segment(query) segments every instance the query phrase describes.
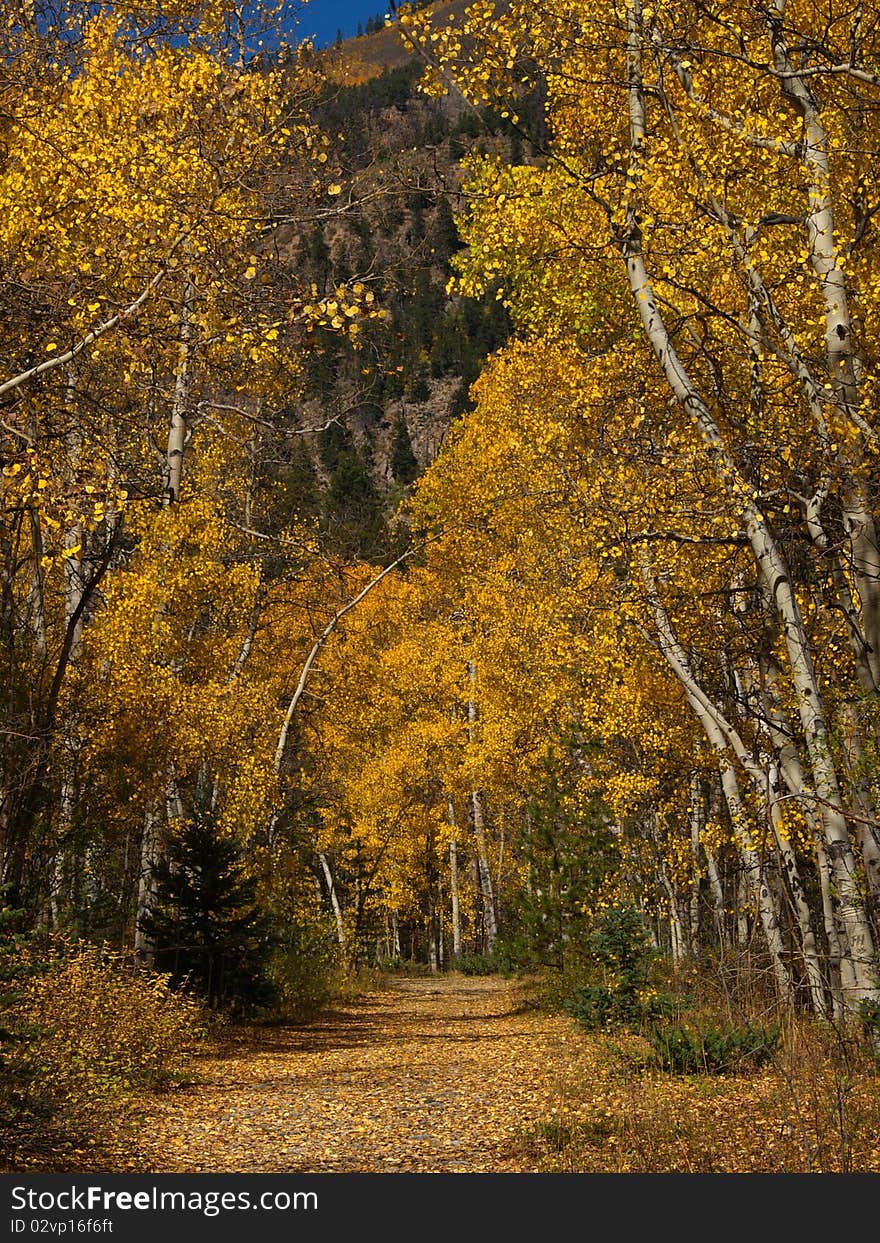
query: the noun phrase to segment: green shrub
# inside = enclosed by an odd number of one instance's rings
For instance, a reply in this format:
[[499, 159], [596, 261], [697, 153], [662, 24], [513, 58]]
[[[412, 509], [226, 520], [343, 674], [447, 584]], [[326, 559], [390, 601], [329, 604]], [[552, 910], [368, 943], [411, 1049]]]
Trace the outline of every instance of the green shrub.
[[562, 1007], [588, 1031], [625, 1026], [639, 1026], [673, 1013], [676, 1005], [674, 998], [648, 988], [650, 967], [655, 955], [646, 926], [639, 912], [627, 905], [608, 909], [598, 918], [586, 941], [587, 952], [595, 967], [602, 967], [607, 983], [579, 986], [564, 1002]]
[[155, 867], [156, 894], [152, 908], [142, 917], [140, 926], [154, 946], [156, 967], [171, 977], [174, 988], [190, 991], [213, 1007], [240, 1017], [249, 1017], [270, 1005], [277, 999], [266, 967], [273, 948], [271, 923], [258, 905], [256, 879], [246, 873], [241, 845], [218, 831], [214, 812], [197, 809], [189, 822], [168, 843], [167, 855]]
[[338, 948], [328, 928], [320, 920], [305, 920], [288, 925], [282, 942], [274, 951], [268, 963], [268, 974], [276, 999], [269, 1013], [271, 1018], [283, 1021], [301, 1022], [313, 1017], [338, 993], [340, 969]]
[[675, 1074], [714, 1074], [752, 1069], [765, 1063], [770, 1059], [779, 1041], [780, 1031], [778, 1027], [755, 1026], [747, 1024], [738, 1028], [725, 1029], [714, 1027], [695, 1029], [675, 1024], [662, 1026], [655, 1023], [648, 1032], [653, 1048], [653, 1061], [662, 1069]]
[[859, 1018], [863, 1032], [871, 1049], [879, 1069], [880, 1067], [880, 1003], [869, 1000], [862, 1000], [859, 1009]]
[[454, 966], [463, 974], [470, 976], [487, 976], [506, 973], [509, 969], [509, 965], [503, 960], [493, 955], [481, 954], [463, 954], [454, 961]]
[[654, 993], [640, 994], [633, 989], [622, 987], [611, 989], [600, 986], [580, 986], [563, 1004], [563, 1009], [573, 1017], [588, 1031], [626, 1026], [631, 1027], [640, 1027], [662, 1017], [668, 1017], [680, 1003], [666, 994]]
[[636, 1023], [641, 1019], [641, 1007], [637, 996], [621, 990], [613, 990], [600, 986], [583, 986], [576, 989], [574, 993], [564, 1004], [564, 1010], [577, 1020], [586, 1030], [591, 1031], [621, 1025]]
[[595, 960], [614, 975], [618, 991], [633, 992], [647, 984], [650, 965], [656, 955], [643, 917], [634, 907], [626, 905], [609, 908], [600, 915], [587, 939], [588, 951]]

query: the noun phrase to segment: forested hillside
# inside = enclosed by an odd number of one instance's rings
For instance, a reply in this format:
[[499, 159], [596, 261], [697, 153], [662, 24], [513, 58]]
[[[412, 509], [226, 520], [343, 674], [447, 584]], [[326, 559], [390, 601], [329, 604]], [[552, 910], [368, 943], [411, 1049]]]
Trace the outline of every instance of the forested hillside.
[[[376, 557], [379, 545], [370, 546], [372, 527], [396, 508], [404, 490], [435, 456], [452, 421], [469, 407], [469, 390], [485, 359], [509, 334], [508, 316], [494, 289], [473, 300], [448, 293], [452, 257], [461, 245], [453, 216], [461, 203], [462, 159], [473, 150], [522, 153], [522, 139], [493, 111], [425, 99], [418, 91], [420, 64], [411, 56], [399, 67], [378, 71], [364, 83], [343, 86], [335, 79], [349, 74], [347, 45], [329, 54], [324, 68], [334, 76], [321, 93], [314, 114], [349, 185], [347, 210], [328, 221], [318, 221], [289, 240], [291, 261], [322, 295], [354, 280], [371, 282], [387, 317], [354, 345], [333, 331], [316, 332], [305, 365], [300, 415], [303, 428], [330, 426], [303, 441], [312, 465], [327, 490], [325, 504], [328, 531], [339, 528], [362, 555]], [[289, 486], [295, 493], [303, 484], [295, 473]], [[354, 507], [351, 517], [345, 513], [350, 490]], [[403, 50], [394, 31], [385, 35]]]
[[[330, 999], [393, 972], [527, 976], [532, 1004], [561, 1010], [594, 1064], [657, 1087], [656, 1116], [622, 1100], [617, 1165], [586, 1123], [535, 1122], [541, 1164], [570, 1149], [569, 1168], [651, 1168], [649, 1136], [679, 1075], [736, 1075], [716, 1114], [753, 1108], [792, 1144], [757, 1148], [743, 1168], [876, 1169], [880, 1032], [878, 369], [880, 7], [798, 4], [489, 3], [408, 6], [349, 42], [265, 51], [261, 29], [226, 0], [86, 7], [16, 2], [0, 30], [0, 446], [0, 653], [4, 690], [0, 740], [1, 1129], [23, 1153], [40, 1127], [76, 1136], [130, 1093], [173, 1080], [209, 1019], [305, 1021]], [[464, 995], [481, 1022], [495, 1019], [493, 983]], [[710, 1161], [738, 1169], [722, 1136]]]

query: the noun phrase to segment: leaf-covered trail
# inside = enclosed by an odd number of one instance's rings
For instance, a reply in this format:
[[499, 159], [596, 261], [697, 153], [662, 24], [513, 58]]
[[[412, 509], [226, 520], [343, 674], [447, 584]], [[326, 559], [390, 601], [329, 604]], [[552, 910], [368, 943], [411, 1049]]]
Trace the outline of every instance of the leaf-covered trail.
[[137, 1152], [128, 1154], [127, 1166], [155, 1172], [484, 1172], [521, 1171], [536, 1168], [516, 1138], [549, 1116], [584, 1051], [568, 1019], [519, 1008], [514, 985], [497, 978], [452, 977], [397, 979], [389, 990], [364, 997], [330, 1016], [302, 1028], [266, 1029], [203, 1065], [198, 1085], [150, 1100], [138, 1131]]

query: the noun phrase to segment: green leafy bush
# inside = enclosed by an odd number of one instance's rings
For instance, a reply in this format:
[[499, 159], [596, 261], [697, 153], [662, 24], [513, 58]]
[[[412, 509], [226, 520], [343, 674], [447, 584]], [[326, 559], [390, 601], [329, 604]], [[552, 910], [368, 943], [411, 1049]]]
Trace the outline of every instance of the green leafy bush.
[[583, 986], [576, 989], [573, 995], [564, 1004], [564, 1009], [587, 1030], [598, 1030], [602, 1028], [639, 1023], [643, 1016], [642, 1004], [637, 994], [621, 989], [610, 989], [600, 986]]
[[754, 1026], [747, 1024], [741, 1027], [725, 1029], [714, 1027], [695, 1029], [676, 1024], [664, 1025], [654, 1024], [648, 1032], [653, 1048], [653, 1059], [660, 1068], [674, 1074], [714, 1074], [751, 1069], [766, 1063], [771, 1057], [778, 1044], [781, 1030], [777, 1027]]
[[289, 922], [284, 936], [268, 961], [268, 975], [274, 990], [275, 1001], [269, 1012], [271, 1018], [283, 1021], [303, 1022], [317, 1014], [339, 991], [340, 966], [338, 949], [328, 928], [318, 919], [302, 919]]
[[601, 914], [586, 940], [587, 952], [593, 963], [604, 971], [607, 983], [578, 986], [562, 1006], [587, 1030], [597, 1030], [622, 1026], [639, 1026], [673, 1013], [675, 1000], [649, 987], [649, 972], [655, 953], [642, 917], [633, 907], [613, 907]]
[[456, 959], [454, 965], [462, 974], [470, 976], [487, 976], [506, 973], [509, 969], [509, 964], [504, 960], [493, 955], [481, 954], [463, 954]]
[[623, 905], [610, 908], [602, 913], [588, 937], [588, 950], [596, 961], [614, 974], [617, 989], [632, 992], [647, 984], [650, 965], [656, 953], [652, 945], [647, 927], [641, 914], [632, 906]]
[[862, 1000], [859, 1009], [859, 1019], [864, 1033], [870, 1046], [878, 1066], [880, 1069], [880, 1003], [869, 1000]]

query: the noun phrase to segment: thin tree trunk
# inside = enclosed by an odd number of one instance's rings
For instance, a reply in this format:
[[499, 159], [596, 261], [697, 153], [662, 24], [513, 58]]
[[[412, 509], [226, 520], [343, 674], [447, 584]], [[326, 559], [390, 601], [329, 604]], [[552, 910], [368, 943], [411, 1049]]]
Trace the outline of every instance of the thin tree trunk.
[[835, 1016], [840, 1018], [846, 1008], [846, 1000], [855, 994], [857, 987], [856, 972], [851, 959], [849, 946], [834, 893], [835, 881], [830, 856], [821, 822], [796, 749], [791, 739], [791, 732], [780, 708], [780, 695], [775, 667], [769, 660], [764, 669], [765, 693], [763, 697], [763, 714], [774, 746], [780, 773], [789, 791], [800, 803], [801, 810], [812, 831], [815, 844], [825, 932], [829, 950], [829, 984]]
[[817, 1015], [827, 1014], [824, 978], [820, 963], [812, 915], [805, 893], [796, 857], [783, 822], [778, 796], [779, 778], [775, 766], [771, 765], [768, 775], [768, 783], [770, 787], [770, 807], [772, 824], [798, 928], [802, 954], [813, 1008]]
[[187, 277], [185, 281], [181, 306], [178, 357], [167, 445], [165, 469], [164, 506], [173, 505], [179, 500], [182, 481], [184, 453], [189, 431], [188, 419], [192, 378], [191, 374], [193, 339], [192, 315], [195, 289], [191, 279]]
[[642, 552], [642, 572], [654, 618], [660, 649], [682, 686], [686, 696], [710, 744], [715, 751], [724, 795], [735, 839], [743, 862], [744, 874], [755, 903], [765, 936], [780, 997], [787, 1005], [793, 1001], [792, 983], [785, 962], [785, 950], [774, 896], [766, 879], [761, 858], [750, 842], [747, 820], [735, 771], [729, 755], [730, 744], [720, 723], [721, 718], [698, 684], [686, 655], [677, 638], [656, 587], [647, 552]]
[[705, 823], [705, 806], [699, 777], [695, 772], [691, 779], [690, 816], [692, 873], [689, 909], [689, 933], [688, 940], [691, 958], [698, 959], [700, 950], [700, 882], [701, 878], [700, 845]]
[[335, 922], [338, 943], [343, 954], [347, 953], [347, 941], [343, 914], [332, 873], [326, 855], [322, 852], [318, 852], [318, 858], [325, 880]]
[[[832, 188], [834, 181], [829, 161], [829, 146], [818, 102], [807, 80], [798, 74], [784, 35], [786, 0], [772, 0], [766, 11], [774, 62], [783, 94], [798, 107], [803, 123], [803, 167], [807, 170], [810, 208], [805, 221], [808, 251], [824, 307], [824, 329], [828, 372], [834, 408], [857, 430], [871, 432], [860, 413], [857, 377], [856, 337], [852, 323], [846, 274], [839, 255], [836, 239]], [[862, 618], [862, 628], [875, 685], [880, 685], [880, 549], [870, 501], [849, 460], [841, 442], [836, 451], [837, 465], [843, 469], [845, 483], [841, 499]]]
[[[497, 935], [497, 916], [486, 842], [484, 797], [481, 790], [474, 788], [471, 793], [471, 802], [475, 849], [483, 911], [483, 918], [487, 953], [492, 954]], [[476, 695], [476, 665], [472, 660], [468, 666], [471, 694], [468, 704], [468, 737], [472, 745], [476, 742], [478, 714]]]
[[829, 985], [832, 1001], [832, 1012], [836, 1021], [841, 1021], [845, 1015], [844, 990], [853, 986], [852, 973], [842, 949], [831, 893], [833, 881], [830, 862], [825, 844], [821, 837], [817, 837], [816, 844], [824, 925], [828, 947], [829, 971]]
[[675, 891], [670, 879], [662, 857], [658, 853], [660, 878], [667, 895], [670, 933], [671, 952], [673, 967], [677, 969], [681, 964], [685, 956], [684, 947], [684, 935]]
[[497, 936], [497, 923], [493, 889], [487, 850], [483, 796], [482, 791], [474, 790], [471, 796], [472, 814], [476, 857], [482, 903], [483, 918], [487, 953], [492, 954]]
[[707, 873], [713, 900], [713, 914], [719, 945], [723, 948], [727, 942], [727, 932], [724, 895], [715, 857], [710, 851], [704, 849], [707, 866]]
[[453, 830], [449, 846], [450, 895], [451, 905], [451, 920], [453, 944], [452, 952], [455, 959], [460, 958], [462, 950], [460, 902], [458, 872], [458, 858], [456, 834], [456, 819], [454, 803], [451, 795], [448, 800], [448, 813], [450, 826]]
[[736, 916], [735, 921], [737, 946], [742, 949], [749, 946], [751, 937], [751, 924], [749, 914], [749, 887], [745, 864], [740, 859], [740, 870], [737, 878], [736, 889]]
[[144, 917], [151, 911], [155, 898], [155, 869], [160, 857], [161, 837], [160, 819], [156, 805], [152, 803], [146, 807], [141, 843], [134, 937], [134, 947], [136, 955], [149, 967], [155, 966], [156, 947], [143, 926]]

